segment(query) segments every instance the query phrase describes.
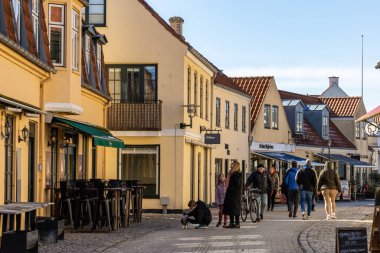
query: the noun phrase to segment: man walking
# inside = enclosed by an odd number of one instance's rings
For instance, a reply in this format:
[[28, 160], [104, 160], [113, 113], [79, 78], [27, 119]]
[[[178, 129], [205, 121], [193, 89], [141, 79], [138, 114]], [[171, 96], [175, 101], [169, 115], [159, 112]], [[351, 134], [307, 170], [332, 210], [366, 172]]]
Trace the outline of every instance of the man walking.
[[258, 166], [256, 171], [252, 172], [248, 179], [245, 185], [246, 188], [249, 188], [250, 185], [252, 185], [252, 188], [256, 188], [260, 190], [260, 196], [257, 200], [259, 204], [259, 209], [260, 217], [257, 217], [256, 221], [259, 221], [263, 219], [263, 215], [267, 207], [268, 201], [268, 195], [267, 193], [272, 191], [273, 187], [272, 186], [272, 181], [270, 178], [269, 173], [265, 170], [264, 165], [260, 163]]
[[296, 161], [292, 161], [292, 166], [289, 170], [285, 179], [285, 183], [288, 189], [289, 205], [289, 217], [297, 218], [297, 213], [300, 195], [299, 191], [299, 187], [297, 183], [296, 182], [295, 177], [298, 170]]
[[[305, 220], [307, 219], [311, 219], [310, 214], [311, 216], [312, 204], [313, 193], [316, 189], [317, 183], [317, 178], [316, 173], [312, 167], [311, 166], [311, 161], [307, 160], [305, 166], [297, 172], [296, 177], [296, 181], [299, 187], [300, 191], [300, 195], [301, 200], [300, 201], [302, 214], [302, 218]], [[305, 199], [307, 203], [307, 216], [305, 213]]]

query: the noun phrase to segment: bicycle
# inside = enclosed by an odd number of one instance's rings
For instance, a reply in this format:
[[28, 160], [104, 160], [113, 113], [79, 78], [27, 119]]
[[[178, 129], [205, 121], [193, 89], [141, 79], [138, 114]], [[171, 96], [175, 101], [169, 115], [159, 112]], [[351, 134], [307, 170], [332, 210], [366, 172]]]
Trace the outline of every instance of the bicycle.
[[258, 199], [260, 199], [260, 190], [256, 188], [252, 188], [250, 189], [245, 189], [245, 194], [242, 196], [241, 201], [241, 218], [243, 222], [245, 222], [249, 212], [251, 220], [254, 224], [259, 216], [259, 208], [260, 202], [259, 204]]

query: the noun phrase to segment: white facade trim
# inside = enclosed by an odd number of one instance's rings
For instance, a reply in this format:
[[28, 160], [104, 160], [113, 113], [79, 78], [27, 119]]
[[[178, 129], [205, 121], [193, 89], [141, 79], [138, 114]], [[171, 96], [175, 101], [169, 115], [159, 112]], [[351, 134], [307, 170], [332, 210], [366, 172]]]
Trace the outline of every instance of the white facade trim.
[[250, 147], [250, 151], [252, 152], [259, 151], [264, 152], [262, 151], [273, 152], [294, 152], [296, 147], [295, 144], [277, 143], [263, 142], [259, 142], [253, 141]]
[[45, 110], [49, 112], [55, 112], [68, 113], [72, 114], [81, 115], [83, 112], [84, 111], [82, 107], [78, 105], [70, 103], [64, 103], [50, 102], [46, 102], [45, 105]]
[[111, 131], [111, 132], [114, 136], [123, 137], [176, 137], [174, 136], [181, 137], [189, 137], [195, 139], [202, 140], [203, 142], [204, 138], [204, 135], [199, 134], [188, 131], [184, 129], [163, 129], [160, 131]]

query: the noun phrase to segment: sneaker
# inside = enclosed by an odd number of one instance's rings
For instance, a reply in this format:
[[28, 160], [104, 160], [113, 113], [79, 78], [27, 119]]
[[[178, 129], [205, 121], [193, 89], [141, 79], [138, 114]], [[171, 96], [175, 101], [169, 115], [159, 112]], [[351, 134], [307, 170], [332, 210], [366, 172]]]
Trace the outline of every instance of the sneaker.
[[205, 225], [200, 225], [196, 227], [194, 228], [196, 229], [204, 229], [209, 228]]
[[216, 227], [219, 227], [221, 224], [221, 222], [218, 222], [216, 225]]
[[293, 216], [291, 211], [289, 211], [289, 217], [292, 217]]
[[334, 213], [331, 214], [331, 219], [336, 219], [336, 214]]
[[306, 217], [305, 212], [302, 212], [302, 219], [305, 220], [307, 219], [307, 215]]
[[330, 220], [331, 218], [331, 216], [329, 215], [327, 215], [326, 220]]
[[230, 224], [224, 227], [225, 228], [235, 228], [235, 224]]
[[311, 220], [311, 216], [309, 215], [307, 215], [307, 219], [310, 220]]

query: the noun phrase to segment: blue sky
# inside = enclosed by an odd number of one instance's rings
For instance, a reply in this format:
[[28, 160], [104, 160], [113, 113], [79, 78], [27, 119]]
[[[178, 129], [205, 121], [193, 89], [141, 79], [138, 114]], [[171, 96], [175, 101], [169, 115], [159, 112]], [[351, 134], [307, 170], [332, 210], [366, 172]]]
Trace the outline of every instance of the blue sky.
[[294, 0], [234, 0], [193, 0], [189, 1], [159, 0], [146, 0], [166, 21], [172, 16], [180, 16], [185, 19], [184, 28], [184, 36], [188, 42], [228, 75], [233, 76], [245, 76], [274, 75], [279, 89], [308, 94], [319, 94], [328, 88], [328, 76], [340, 76], [339, 84], [350, 96], [361, 96], [361, 35], [364, 34], [364, 101], [368, 111], [379, 105], [380, 101], [377, 97], [380, 92], [380, 71], [373, 68], [380, 59], [380, 25], [379, 21], [380, 1], [376, 0], [320, 0], [316, 1]]

